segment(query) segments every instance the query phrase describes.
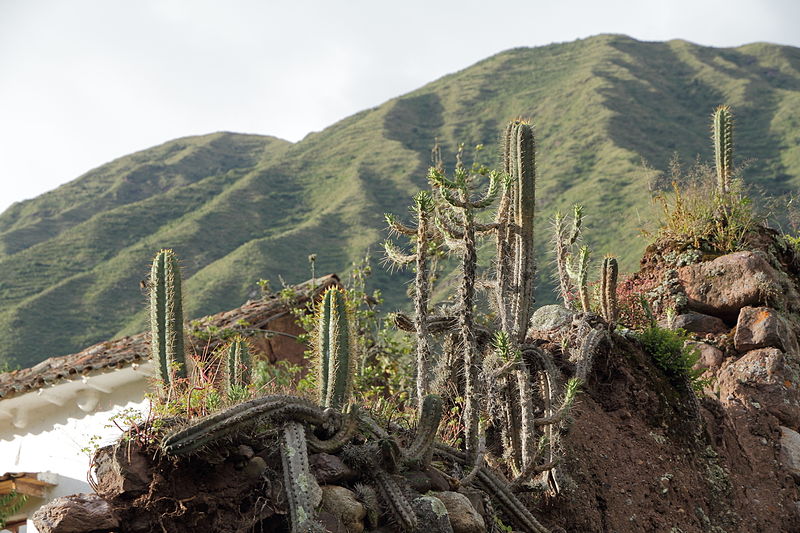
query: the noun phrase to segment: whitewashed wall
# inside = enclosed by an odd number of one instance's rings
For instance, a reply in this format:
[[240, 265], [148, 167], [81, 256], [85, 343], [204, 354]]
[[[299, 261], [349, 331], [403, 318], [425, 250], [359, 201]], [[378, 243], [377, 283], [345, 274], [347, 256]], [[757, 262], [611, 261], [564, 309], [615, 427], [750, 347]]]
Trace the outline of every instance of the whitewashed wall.
[[[93, 436], [100, 436], [99, 445], [107, 444], [119, 437], [121, 431], [114, 426], [108, 428], [110, 416], [125, 409], [137, 409], [146, 414], [149, 404], [144, 397], [153, 368], [148, 364], [136, 365], [86, 378], [80, 378], [0, 401], [0, 474], [8, 472], [50, 472], [57, 475], [57, 484], [49, 490], [46, 500], [32, 498], [21, 512], [30, 517], [36, 509], [48, 501], [63, 496], [83, 492], [92, 492], [87, 480], [90, 464], [90, 455], [81, 449], [88, 447]], [[25, 533], [32, 533], [36, 531], [29, 519]]]

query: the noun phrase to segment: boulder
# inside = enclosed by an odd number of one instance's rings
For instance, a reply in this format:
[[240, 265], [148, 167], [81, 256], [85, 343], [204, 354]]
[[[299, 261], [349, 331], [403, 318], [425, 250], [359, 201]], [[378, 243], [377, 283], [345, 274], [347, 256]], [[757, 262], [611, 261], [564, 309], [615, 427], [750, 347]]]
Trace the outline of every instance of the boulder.
[[683, 329], [688, 332], [697, 333], [708, 333], [717, 334], [727, 332], [729, 329], [726, 325], [720, 318], [700, 313], [693, 312], [677, 315], [670, 326], [676, 329]]
[[723, 406], [739, 405], [766, 411], [776, 417], [782, 425], [794, 427], [800, 425], [800, 369], [796, 358], [782, 352], [776, 348], [764, 348], [748, 352], [738, 359], [729, 358], [724, 361], [717, 375], [717, 384], [719, 388], [719, 399]]
[[738, 319], [734, 341], [735, 348], [740, 352], [744, 352], [756, 349], [774, 347], [788, 353], [798, 354], [798, 342], [794, 330], [787, 320], [782, 317], [776, 310], [768, 307], [748, 307], [741, 308]]
[[783, 466], [792, 476], [796, 481], [800, 482], [800, 434], [793, 430], [784, 426], [780, 426], [781, 433], [780, 442], [781, 447], [780, 456], [781, 462]]
[[723, 318], [735, 318], [742, 307], [768, 305], [782, 307], [789, 301], [794, 307], [800, 300], [796, 290], [788, 281], [785, 276], [770, 265], [761, 252], [742, 251], [722, 256], [710, 261], [679, 268], [678, 276], [687, 298], [687, 305], [690, 310]]
[[98, 533], [115, 531], [119, 528], [120, 522], [113, 513], [111, 506], [108, 502], [96, 494], [77, 494], [56, 499], [44, 505], [35, 512], [32, 518], [34, 525], [40, 533]]
[[694, 369], [704, 370], [709, 369], [717, 369], [721, 366], [724, 356], [723, 352], [719, 349], [709, 344], [703, 342], [687, 341], [686, 346], [697, 349], [700, 357], [698, 361], [694, 366]]
[[486, 526], [483, 518], [475, 509], [466, 495], [457, 492], [447, 491], [438, 493], [435, 496], [443, 503], [447, 510], [452, 528], [454, 533], [482, 533], [486, 532]]
[[357, 473], [349, 467], [338, 457], [334, 455], [323, 453], [309, 455], [309, 466], [312, 473], [320, 484], [333, 484], [355, 480], [358, 476]]
[[346, 488], [335, 485], [326, 485], [321, 487], [322, 493], [322, 509], [326, 514], [320, 513], [320, 519], [325, 522], [326, 529], [338, 533], [361, 533], [364, 529], [364, 519], [366, 515], [366, 508], [356, 498], [354, 493]]
[[412, 500], [411, 505], [417, 517], [417, 527], [414, 531], [429, 533], [453, 533], [454, 531], [451, 525], [447, 509], [443, 503], [439, 498], [432, 495], [425, 495]]
[[546, 305], [539, 308], [533, 313], [529, 323], [529, 329], [537, 331], [553, 331], [567, 328], [571, 325], [574, 313], [562, 306], [553, 304], [554, 305]]

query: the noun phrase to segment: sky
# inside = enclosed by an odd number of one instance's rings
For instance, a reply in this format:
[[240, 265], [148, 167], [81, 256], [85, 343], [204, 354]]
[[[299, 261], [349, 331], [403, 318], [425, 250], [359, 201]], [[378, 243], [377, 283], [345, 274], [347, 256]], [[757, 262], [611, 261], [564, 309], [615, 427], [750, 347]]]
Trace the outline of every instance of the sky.
[[622, 33], [640, 40], [659, 41], [681, 38], [703, 45], [729, 47], [759, 41], [800, 46], [800, 0], [526, 0], [440, 0], [391, 2], [376, 0], [223, 0], [0, 0], [0, 213], [12, 203], [36, 196], [111, 160], [179, 137], [224, 131], [274, 135], [294, 142], [360, 110], [372, 107], [509, 48], [571, 41], [602, 33]]

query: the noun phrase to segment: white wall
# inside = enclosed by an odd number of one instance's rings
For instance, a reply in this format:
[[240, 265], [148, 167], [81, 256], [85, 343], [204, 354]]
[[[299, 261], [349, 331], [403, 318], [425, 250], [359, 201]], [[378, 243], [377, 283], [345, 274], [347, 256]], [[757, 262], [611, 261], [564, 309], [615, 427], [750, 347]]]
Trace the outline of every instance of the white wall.
[[[46, 500], [31, 498], [23, 511], [29, 518], [33, 511], [48, 501], [63, 496], [83, 492], [93, 492], [86, 479], [90, 468], [90, 454], [81, 450], [91, 445], [92, 436], [99, 436], [98, 445], [108, 444], [120, 436], [120, 430], [109, 422], [110, 416], [125, 409], [136, 409], [146, 414], [150, 403], [143, 397], [148, 387], [150, 365], [143, 365], [135, 368], [129, 367], [96, 376], [61, 383], [55, 386], [0, 401], [0, 474], [8, 472], [51, 472], [58, 475], [57, 485], [49, 490]], [[29, 520], [26, 533], [36, 532]]]

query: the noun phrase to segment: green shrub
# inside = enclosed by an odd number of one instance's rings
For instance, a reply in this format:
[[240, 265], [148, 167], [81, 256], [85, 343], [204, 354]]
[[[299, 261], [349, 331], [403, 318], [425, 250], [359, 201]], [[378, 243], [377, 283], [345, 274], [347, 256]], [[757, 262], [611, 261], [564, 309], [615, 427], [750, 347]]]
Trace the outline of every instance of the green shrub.
[[682, 329], [673, 330], [662, 328], [652, 323], [636, 336], [644, 348], [654, 359], [657, 366], [666, 373], [669, 378], [678, 383], [686, 376], [689, 380], [694, 390], [701, 390], [707, 384], [706, 380], [699, 378], [703, 371], [692, 368], [699, 360], [699, 351], [687, 345], [686, 342], [689, 338], [688, 334]]

